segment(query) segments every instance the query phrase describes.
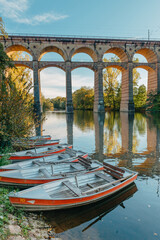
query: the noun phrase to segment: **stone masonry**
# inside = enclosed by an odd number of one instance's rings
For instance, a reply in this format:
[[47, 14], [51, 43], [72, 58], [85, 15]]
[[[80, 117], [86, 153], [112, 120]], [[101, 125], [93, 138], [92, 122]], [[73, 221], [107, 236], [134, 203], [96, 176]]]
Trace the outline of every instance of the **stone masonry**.
[[[41, 112], [41, 98], [40, 75], [41, 70], [48, 67], [57, 67], [63, 70], [66, 74], [66, 112], [73, 112], [72, 93], [72, 86], [71, 71], [80, 67], [85, 67], [91, 69], [94, 73], [95, 78], [94, 83], [95, 98], [94, 99], [94, 112], [104, 112], [103, 87], [103, 68], [113, 67], [121, 70], [122, 74], [122, 93], [120, 110], [128, 112], [134, 111], [133, 92], [133, 68], [139, 67], [148, 71], [148, 93], [152, 90], [160, 91], [160, 41], [124, 40], [89, 38], [56, 37], [28, 36], [8, 36], [8, 38], [2, 38], [0, 41], [3, 45], [6, 52], [9, 54], [14, 51], [24, 51], [30, 54], [34, 60], [30, 61], [16, 61], [14, 62], [16, 66], [25, 66], [33, 70], [34, 82], [34, 93], [35, 109], [37, 112]], [[48, 52], [55, 52], [61, 55], [64, 61], [41, 61], [42, 56]], [[72, 62], [72, 57], [78, 53], [86, 53], [92, 58], [93, 62]], [[114, 53], [119, 57], [121, 62], [103, 62], [103, 57], [105, 53]], [[147, 63], [137, 63], [133, 62], [133, 57], [136, 52], [142, 55], [147, 59]]]

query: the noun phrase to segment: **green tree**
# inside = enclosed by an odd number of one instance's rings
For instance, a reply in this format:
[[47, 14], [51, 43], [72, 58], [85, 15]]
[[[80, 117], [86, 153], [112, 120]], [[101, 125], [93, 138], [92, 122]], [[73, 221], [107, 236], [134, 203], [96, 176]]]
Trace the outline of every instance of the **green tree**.
[[[104, 74], [103, 72], [103, 77], [104, 95], [104, 99], [105, 107], [112, 110], [117, 110], [120, 108], [121, 94], [121, 90], [120, 75], [121, 71], [119, 69], [110, 67], [110, 68], [105, 69]], [[140, 78], [140, 74], [135, 67], [133, 70], [133, 86], [137, 86]], [[113, 57], [109, 59], [106, 59], [105, 57], [104, 62], [120, 62], [120, 59], [117, 57]], [[136, 57], [136, 59], [134, 59], [134, 62], [138, 62], [139, 61]]]
[[52, 111], [54, 110], [54, 106], [52, 102], [51, 103], [51, 99], [47, 98], [47, 100], [42, 94], [41, 98], [42, 104], [42, 108], [44, 112], [49, 110]]
[[154, 91], [150, 91], [150, 92], [147, 97], [146, 107], [148, 111], [160, 111], [160, 92]]
[[94, 95], [94, 90], [91, 88], [86, 87], [84, 86], [77, 90], [73, 93], [73, 103], [74, 109], [84, 109], [82, 110], [86, 109], [90, 110], [93, 109]]
[[134, 87], [134, 92], [133, 90], [134, 94], [134, 98], [133, 96], [134, 100], [135, 108], [137, 109], [144, 108], [146, 104], [147, 94], [146, 87], [145, 85], [141, 85], [141, 86], [138, 87], [140, 88]]
[[53, 105], [54, 109], [61, 110], [65, 110], [66, 102], [66, 98], [64, 97], [58, 97], [60, 96], [57, 97], [50, 100]]
[[[1, 146], [11, 143], [12, 140], [17, 137], [23, 137], [29, 135], [33, 127], [34, 122], [33, 121], [32, 96], [31, 98], [30, 92], [32, 85], [28, 78], [25, 74], [21, 75], [17, 74], [17, 75], [12, 73], [17, 70], [16, 69], [13, 64], [11, 59], [7, 55], [4, 51], [2, 44], [0, 44], [0, 142]], [[3, 32], [1, 29], [1, 35]]]
[[[119, 82], [120, 75], [121, 71], [116, 68], [110, 68], [112, 67], [105, 69], [104, 74], [103, 72], [103, 77], [104, 95], [104, 99], [105, 107], [111, 109], [119, 109], [120, 105], [121, 89], [120, 91], [121, 85]], [[116, 57], [113, 57], [109, 60], [105, 58], [104, 61], [107, 62], [120, 62], [120, 59]]]

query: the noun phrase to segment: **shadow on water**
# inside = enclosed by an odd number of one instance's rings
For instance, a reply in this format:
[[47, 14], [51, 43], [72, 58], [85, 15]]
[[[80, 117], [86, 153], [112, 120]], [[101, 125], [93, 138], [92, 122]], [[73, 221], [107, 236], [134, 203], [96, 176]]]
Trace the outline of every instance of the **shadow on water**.
[[55, 232], [57, 233], [61, 233], [85, 223], [85, 224], [82, 229], [82, 232], [84, 232], [103, 218], [110, 212], [118, 206], [120, 205], [123, 208], [125, 208], [125, 203], [123, 202], [133, 196], [137, 189], [136, 185], [134, 183], [129, 186], [115, 194], [113, 196], [106, 199], [100, 201], [96, 203], [81, 207], [69, 209], [67, 210], [60, 210], [49, 212], [44, 213], [44, 215], [43, 215], [48, 223], [53, 227]]

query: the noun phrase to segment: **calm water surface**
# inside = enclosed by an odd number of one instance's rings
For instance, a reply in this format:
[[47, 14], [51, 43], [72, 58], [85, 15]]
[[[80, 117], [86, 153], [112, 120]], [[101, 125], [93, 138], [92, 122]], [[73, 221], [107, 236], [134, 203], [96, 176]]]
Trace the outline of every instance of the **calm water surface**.
[[134, 184], [125, 189], [117, 195], [94, 204], [79, 208], [62, 211], [55, 211], [44, 213], [45, 220], [50, 223], [56, 233], [56, 237], [66, 240], [76, 239], [115, 240], [136, 240], [150, 240], [154, 239], [160, 240], [160, 195], [159, 191], [160, 185], [160, 159], [159, 155], [160, 137], [160, 116], [147, 116], [143, 114], [137, 113], [130, 115], [126, 113], [107, 113], [100, 115], [89, 111], [85, 112], [81, 111], [77, 111], [72, 115], [67, 115], [64, 113], [57, 113], [47, 112], [46, 119], [43, 123], [43, 134], [49, 134], [54, 138], [60, 138], [62, 142], [67, 142], [73, 145], [73, 149], [80, 149], [89, 153], [90, 157], [101, 160], [105, 159], [112, 164], [129, 168], [138, 171], [139, 175]]

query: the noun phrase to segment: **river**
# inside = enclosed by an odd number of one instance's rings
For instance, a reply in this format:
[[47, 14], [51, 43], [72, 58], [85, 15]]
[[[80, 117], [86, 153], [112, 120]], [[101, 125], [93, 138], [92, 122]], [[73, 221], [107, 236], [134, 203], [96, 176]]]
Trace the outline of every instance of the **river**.
[[43, 214], [45, 220], [52, 225], [56, 237], [65, 240], [80, 240], [84, 239], [99, 240], [145, 240], [160, 239], [160, 195], [159, 191], [160, 185], [160, 159], [159, 155], [160, 151], [160, 124], [158, 115], [137, 113], [133, 114], [121, 113], [113, 113], [97, 114], [90, 111], [75, 111], [73, 115], [60, 112], [47, 112], [45, 120], [43, 121], [42, 134], [49, 134], [55, 139], [59, 138], [62, 142], [66, 142], [73, 145], [74, 150], [79, 149], [88, 152], [91, 157], [97, 159], [102, 162], [105, 159], [112, 164], [129, 168], [139, 173], [138, 177], [134, 184], [128, 188], [110, 198], [85, 207], [76, 208], [63, 211], [54, 211]]

